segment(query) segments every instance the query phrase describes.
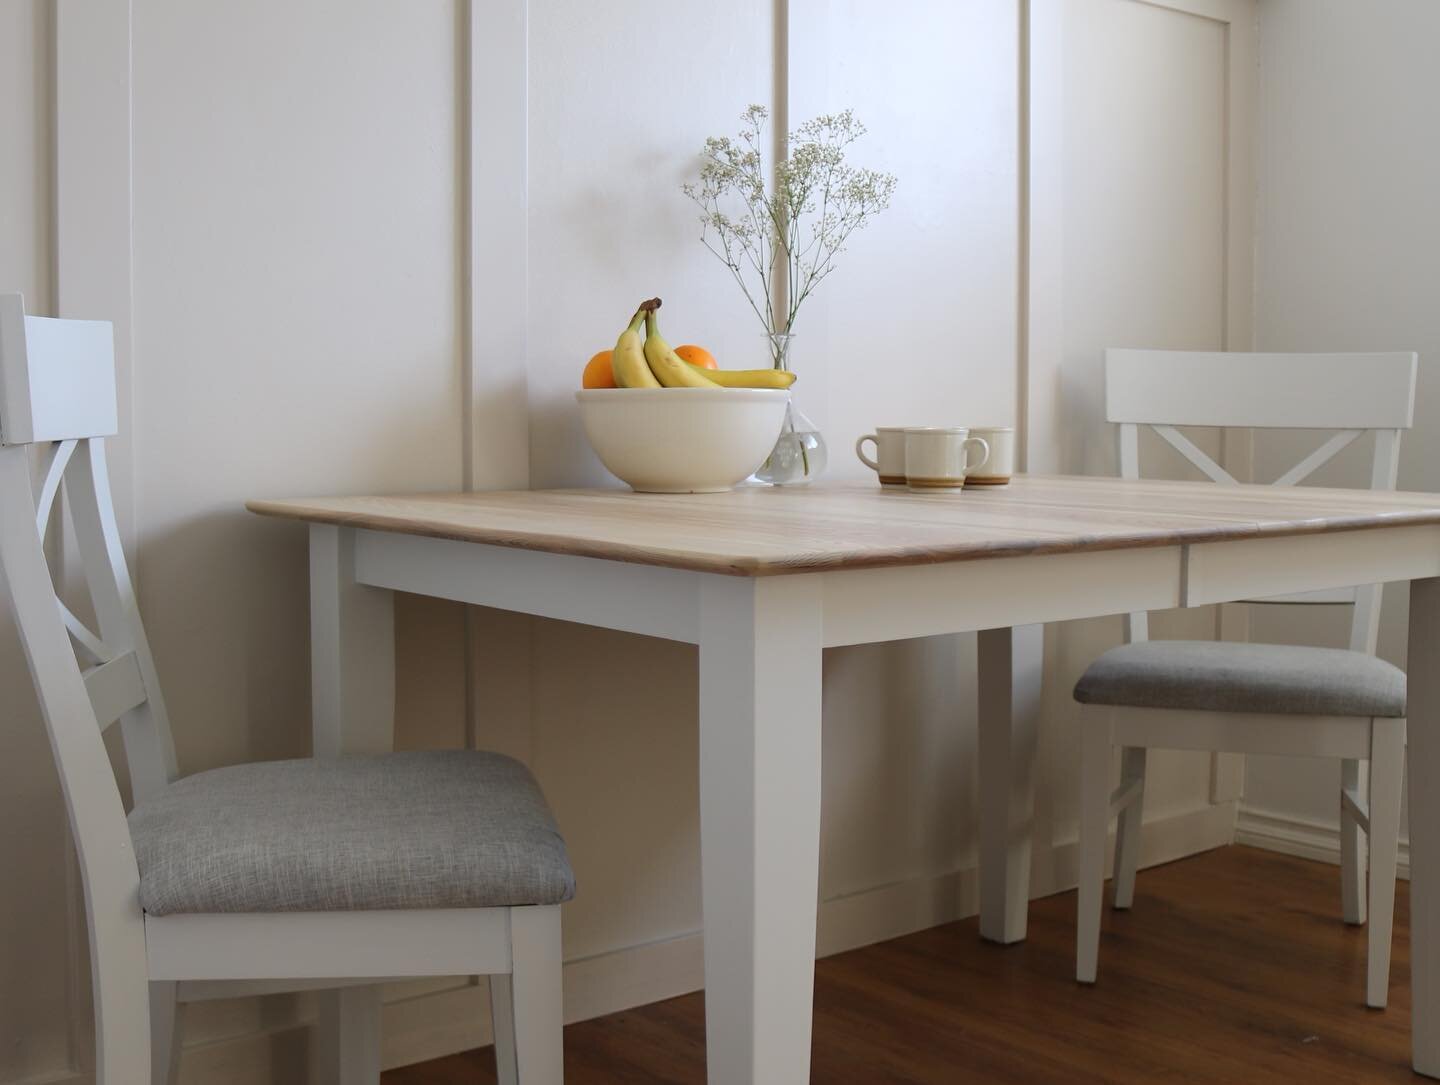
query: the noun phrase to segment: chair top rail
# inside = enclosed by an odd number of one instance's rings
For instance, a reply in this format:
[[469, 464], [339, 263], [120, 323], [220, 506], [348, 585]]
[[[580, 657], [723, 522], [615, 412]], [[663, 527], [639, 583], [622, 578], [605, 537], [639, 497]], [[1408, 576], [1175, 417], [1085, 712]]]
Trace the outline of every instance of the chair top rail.
[[0, 446], [109, 435], [118, 432], [118, 418], [112, 324], [106, 321], [43, 318], [25, 314], [22, 295], [16, 293], [0, 294]]
[[1106, 417], [1109, 422], [1234, 427], [1345, 429], [1404, 429], [1412, 427], [1418, 357], [1414, 352], [1327, 353], [1295, 354], [1173, 351], [1115, 348], [1106, 351]]
[[[1371, 429], [1375, 434], [1369, 488], [1395, 489], [1401, 432], [1412, 425], [1418, 357], [1413, 352], [1272, 354], [1146, 350], [1112, 348], [1106, 351], [1106, 417], [1118, 425], [1121, 476], [1140, 479], [1138, 427], [1149, 426], [1202, 474], [1221, 485], [1238, 481], [1176, 426], [1330, 429], [1339, 430], [1270, 484], [1287, 488], [1301, 483]], [[1381, 595], [1377, 585], [1363, 585], [1338, 591], [1301, 593], [1243, 602], [1265, 604], [1352, 605], [1350, 648], [1375, 653]], [[1125, 640], [1148, 640], [1148, 615], [1127, 614]]]

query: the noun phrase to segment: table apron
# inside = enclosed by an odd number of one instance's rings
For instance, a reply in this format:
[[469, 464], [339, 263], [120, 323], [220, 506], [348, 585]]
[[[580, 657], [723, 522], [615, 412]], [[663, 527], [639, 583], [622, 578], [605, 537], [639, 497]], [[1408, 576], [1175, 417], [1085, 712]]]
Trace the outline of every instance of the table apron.
[[1187, 547], [1181, 605], [1197, 606], [1258, 596], [1270, 596], [1360, 585], [1427, 578], [1440, 575], [1440, 525], [1414, 525], [1191, 545]]
[[1042, 554], [939, 564], [828, 572], [823, 574], [823, 641], [829, 647], [1049, 622], [1179, 606], [1182, 556], [1179, 546], [1141, 549]]
[[690, 571], [380, 531], [357, 530], [355, 564], [357, 581], [374, 586], [697, 644], [699, 637], [699, 575]]
[[[1045, 554], [868, 569], [806, 571], [785, 576], [814, 576], [822, 583], [823, 646], [831, 647], [1222, 602], [1302, 591], [1440, 576], [1440, 525], [1410, 525], [1270, 538], [1255, 538], [1196, 544]], [[701, 583], [716, 574], [356, 528], [355, 579], [374, 586], [691, 643], [699, 641]]]

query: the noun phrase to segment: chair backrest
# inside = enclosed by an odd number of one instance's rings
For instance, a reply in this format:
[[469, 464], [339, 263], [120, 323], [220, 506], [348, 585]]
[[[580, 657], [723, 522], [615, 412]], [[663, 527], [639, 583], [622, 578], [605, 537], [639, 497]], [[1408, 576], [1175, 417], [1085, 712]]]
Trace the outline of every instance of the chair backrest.
[[[1139, 426], [1148, 425], [1202, 473], [1216, 483], [1236, 485], [1239, 481], [1182, 433], [1178, 426], [1327, 429], [1339, 431], [1270, 484], [1280, 486], [1297, 485], [1369, 430], [1375, 433], [1369, 488], [1394, 489], [1396, 482], [1401, 431], [1412, 426], [1418, 358], [1414, 352], [1291, 354], [1169, 351], [1113, 348], [1106, 351], [1106, 418], [1118, 426], [1121, 477], [1139, 479]], [[1319, 592], [1254, 602], [1353, 603], [1350, 648], [1374, 654], [1378, 635], [1380, 586], [1368, 585], [1336, 592]], [[1127, 616], [1126, 640], [1147, 639], [1148, 615], [1138, 613]]]
[[117, 407], [112, 325], [104, 321], [46, 319], [25, 315], [21, 294], [0, 294], [0, 445], [24, 444], [112, 435], [117, 432]]
[[[124, 915], [138, 915], [138, 876], [118, 786], [103, 740], [103, 730], [119, 719], [133, 791], [138, 800], [156, 792], [177, 775], [168, 722], [120, 542], [108, 481], [103, 436], [117, 429], [112, 330], [107, 322], [52, 320], [24, 316], [20, 295], [0, 295], [0, 564], [62, 783], [84, 878], [92, 937], [102, 942]], [[58, 595], [45, 551], [45, 537], [62, 494], [70, 513], [74, 539], [97, 620], [98, 633], [85, 626]], [[37, 456], [41, 481], [37, 490], [31, 481]]]

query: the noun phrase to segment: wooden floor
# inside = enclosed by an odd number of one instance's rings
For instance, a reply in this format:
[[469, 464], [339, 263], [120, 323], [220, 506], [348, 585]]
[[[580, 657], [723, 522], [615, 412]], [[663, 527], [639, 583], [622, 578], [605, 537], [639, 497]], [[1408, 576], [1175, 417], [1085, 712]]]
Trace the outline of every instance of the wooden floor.
[[[1380, 1013], [1364, 1008], [1365, 930], [1340, 923], [1338, 868], [1233, 846], [1140, 873], [1132, 912], [1106, 912], [1098, 985], [1088, 990], [1073, 983], [1074, 892], [1033, 903], [1028, 942], [1007, 949], [981, 943], [973, 918], [818, 962], [812, 1080], [824, 1083], [866, 1083], [1223, 1082], [1228, 1083], [1419, 1082], [1409, 1069], [1408, 884], [1399, 886], [1390, 1008]], [[703, 995], [696, 994], [570, 1026], [565, 1035], [567, 1085], [704, 1083]], [[385, 1085], [442, 1085], [495, 1081], [491, 1051], [482, 1050], [386, 1073]]]

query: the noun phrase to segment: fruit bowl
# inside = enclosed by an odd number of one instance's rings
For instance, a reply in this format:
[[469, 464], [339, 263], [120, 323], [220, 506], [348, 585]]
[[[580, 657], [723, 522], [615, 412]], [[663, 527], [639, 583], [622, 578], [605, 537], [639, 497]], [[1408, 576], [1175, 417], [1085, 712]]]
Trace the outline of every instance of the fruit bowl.
[[604, 466], [636, 491], [656, 493], [707, 493], [727, 491], [761, 467], [780, 434], [790, 393], [782, 390], [743, 388], [582, 389], [576, 395], [587, 437]]

